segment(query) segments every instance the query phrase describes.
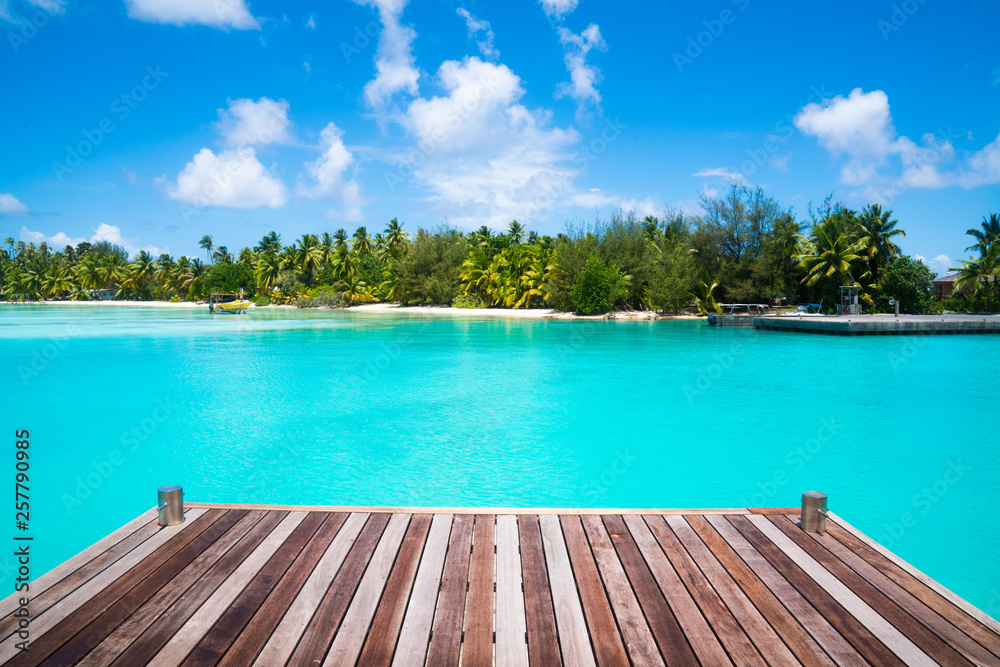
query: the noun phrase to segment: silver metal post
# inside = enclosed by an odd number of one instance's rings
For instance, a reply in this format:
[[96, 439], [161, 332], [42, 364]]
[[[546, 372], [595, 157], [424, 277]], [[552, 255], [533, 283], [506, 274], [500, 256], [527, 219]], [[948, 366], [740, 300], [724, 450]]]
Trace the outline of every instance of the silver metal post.
[[802, 494], [802, 502], [800, 518], [800, 526], [802, 530], [811, 532], [826, 533], [827, 505], [827, 494], [815, 491], [807, 491]]
[[178, 525], [184, 521], [183, 491], [181, 486], [177, 485], [171, 485], [158, 488], [158, 501], [157, 508], [159, 525], [164, 526]]

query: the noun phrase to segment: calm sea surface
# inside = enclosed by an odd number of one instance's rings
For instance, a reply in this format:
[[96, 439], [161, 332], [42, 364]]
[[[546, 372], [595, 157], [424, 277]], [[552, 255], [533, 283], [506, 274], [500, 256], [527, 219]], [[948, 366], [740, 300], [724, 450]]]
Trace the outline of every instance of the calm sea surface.
[[[4, 443], [0, 448], [0, 480], [14, 497], [15, 429], [30, 430], [32, 577], [36, 577], [154, 505], [158, 486], [182, 483], [187, 500], [214, 502], [402, 506], [707, 507], [796, 506], [804, 489], [828, 492], [832, 510], [995, 617], [1000, 617], [1000, 432], [1000, 336], [844, 338], [708, 327], [704, 322], [543, 321], [319, 311], [254, 311], [243, 317], [212, 316], [205, 310], [80, 306], [0, 306]], [[0, 591], [11, 592], [16, 569], [13, 556], [0, 556]], [[0, 541], [18, 534], [12, 501], [0, 519]]]

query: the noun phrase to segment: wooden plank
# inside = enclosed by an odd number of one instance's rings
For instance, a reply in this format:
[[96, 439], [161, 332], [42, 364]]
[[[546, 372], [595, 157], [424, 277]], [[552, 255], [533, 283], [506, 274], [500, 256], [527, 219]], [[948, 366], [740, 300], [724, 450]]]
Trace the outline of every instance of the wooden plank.
[[[147, 664], [157, 667], [165, 667], [179, 664], [197, 644], [266, 562], [301, 522], [306, 517], [305, 513], [294, 512], [286, 514], [280, 523], [215, 591], [173, 636], [167, 644]], [[119, 660], [121, 665], [126, 666], [145, 663]]]
[[413, 516], [385, 588], [382, 599], [376, 612], [359, 659], [357, 664], [369, 667], [388, 667], [391, 663], [412, 587], [432, 518], [429, 514]]
[[1000, 638], [963, 607], [956, 606], [949, 597], [943, 595], [925, 582], [929, 580], [924, 574], [919, 579], [910, 573], [911, 568], [905, 568], [899, 565], [899, 559], [889, 559], [865, 541], [836, 523], [828, 521], [828, 534], [852, 553], [856, 554], [911, 595], [926, 605], [981, 645], [989, 649], [996, 655], [1000, 655]]
[[732, 662], [696, 604], [690, 595], [645, 522], [643, 517], [626, 516], [624, 522], [672, 611], [699, 661], [704, 665], [724, 665]]
[[620, 516], [603, 516], [603, 522], [633, 589], [662, 655], [667, 664], [696, 664], [696, 659], [694, 653], [680, 626], [623, 520]]
[[[206, 525], [197, 521], [209, 511], [197, 508], [186, 515], [187, 521], [181, 524], [161, 529], [156, 535], [146, 541], [54, 605], [44, 616], [32, 622], [31, 629], [33, 641], [37, 641], [62, 620], [90, 601], [102, 591], [112, 586], [136, 566], [177, 535], [185, 532], [192, 528], [199, 533]], [[14, 636], [0, 643], [0, 663], [9, 660], [20, 651], [13, 645], [19, 640]], [[223, 511], [217, 511], [210, 520], [213, 521], [222, 515]]]
[[232, 546], [240, 541], [261, 519], [267, 513], [263, 512], [249, 512], [185, 569], [166, 584], [146, 603], [137, 609], [135, 613], [117, 627], [90, 653], [82, 660], [81, 665], [109, 665], [116, 659], [188, 590], [206, 571], [215, 566], [217, 562]]
[[436, 666], [458, 665], [460, 656], [463, 624], [471, 551], [471, 544], [474, 519], [469, 515], [461, 515], [454, 518], [447, 555], [442, 576], [441, 585], [428, 652], [427, 664]]
[[340, 569], [315, 612], [292, 655], [290, 663], [310, 665], [321, 663], [337, 633], [341, 622], [389, 521], [390, 514], [372, 514], [344, 561]]
[[495, 525], [496, 517], [492, 515], [476, 515], [475, 519], [472, 552], [469, 573], [469, 587], [466, 604], [465, 627], [463, 637], [462, 662], [472, 665], [482, 665], [493, 664], [494, 577], [495, 573]]
[[865, 602], [779, 530], [765, 516], [751, 516], [746, 519], [769, 539], [843, 606], [883, 643], [908, 665], [932, 666], [938, 664], [898, 630], [877, 613]]
[[[727, 543], [704, 517], [689, 516], [686, 520], [705, 545], [715, 556], [797, 658], [803, 664], [832, 666], [836, 664], [824, 651], [769, 588]], [[851, 648], [844, 642], [846, 649]]]
[[[78, 587], [98, 574], [143, 542], [157, 533], [160, 529], [154, 510], [149, 510], [112, 533], [31, 582], [28, 592], [31, 602], [32, 623], [36, 623], [43, 613]], [[0, 640], [8, 638], [17, 628], [19, 619], [12, 614], [19, 608], [18, 599], [25, 597], [24, 592], [17, 592], [0, 601]]]
[[509, 508], [441, 507], [373, 507], [351, 506], [323, 506], [266, 504], [252, 505], [244, 504], [188, 502], [186, 506], [192, 508], [219, 509], [248, 509], [294, 511], [309, 511], [365, 513], [449, 514], [458, 515], [465, 514], [520, 515], [552, 515], [573, 514], [581, 515], [626, 514], [694, 514], [703, 515], [726, 514], [743, 515], [751, 513], [745, 508], [703, 508], [699, 509], [681, 508], [647, 508], [643, 509], [627, 508]]
[[[68, 595], [130, 552], [130, 551], [158, 533], [161, 527], [154, 520], [147, 523], [117, 543], [71, 572], [65, 573], [63, 577], [31, 598], [32, 623], [36, 622], [46, 611]], [[0, 623], [0, 637], [5, 638], [11, 635], [17, 627], [18, 619], [11, 614]], [[34, 592], [37, 588], [33, 582], [29, 592]]]
[[833, 519], [833, 532], [839, 527], [905, 572], [988, 628], [1000, 639], [1000, 621], [986, 614], [971, 604], [893, 553], [854, 527], [841, 517], [829, 511], [828, 517]]
[[645, 518], [648, 526], [681, 580], [726, 649], [730, 659], [737, 664], [758, 664], [762, 659], [750, 638], [703, 573], [662, 516], [649, 516]]
[[[866, 667], [869, 663], [841, 635], [799, 592], [769, 561], [765, 558], [723, 517], [714, 516], [704, 518], [715, 530], [729, 548], [736, 552], [744, 562], [813, 638], [822, 649], [839, 665], [847, 667]], [[702, 535], [707, 544], [717, 553], [723, 547]], [[692, 524], [697, 531], [699, 526]], [[823, 658], [817, 658], [818, 663]]]
[[324, 665], [332, 667], [355, 664], [362, 650], [370, 624], [374, 616], [412, 515], [404, 514], [394, 514], [390, 518], [351, 603], [345, 614], [339, 630], [328, 652]]
[[591, 645], [584, 615], [558, 518], [553, 515], [544, 515], [539, 517], [539, 521], [552, 598], [563, 659], [568, 664], [585, 666], [596, 665]]
[[[157, 511], [153, 508], [144, 512], [110, 534], [38, 577], [31, 581], [30, 587], [33, 600], [38, 598], [44, 592], [67, 576], [120, 543], [141, 528], [151, 525], [156, 525]], [[0, 600], [0, 617], [6, 618], [19, 607], [18, 599], [24, 594], [15, 592]]]
[[299, 554], [307, 545], [327, 517], [322, 513], [309, 513], [275, 552], [208, 632], [191, 652], [183, 664], [190, 665], [216, 664], [240, 635]]
[[865, 659], [875, 665], [904, 665], [902, 661], [877, 638], [837, 600], [804, 571], [786, 554], [772, 542], [744, 517], [730, 516], [725, 519], [793, 586]]
[[495, 662], [498, 667], [528, 667], [528, 656], [526, 639], [525, 608], [522, 584], [518, 531], [516, 517], [509, 515], [497, 516], [496, 540], [497, 544], [496, 564], [496, 621]]
[[642, 665], [664, 665], [655, 640], [634, 592], [605, 527], [599, 516], [586, 516], [581, 518], [589, 543], [628, 653], [635, 664]]
[[[959, 665], [972, 665], [971, 661], [957, 649], [929, 629], [913, 615], [915, 610], [906, 605], [909, 601], [920, 603], [911, 597], [898, 603], [845, 563], [820, 543], [809, 536], [814, 533], [807, 533], [785, 517], [770, 517], [772, 523], [797, 545], [868, 604], [881, 616], [894, 626], [923, 651], [940, 663]], [[992, 664], [1000, 667], [1000, 662], [994, 655]], [[949, 625], [945, 623], [942, 618], [940, 626]]]
[[766, 662], [772, 665], [798, 665], [798, 661], [767, 621], [710, 550], [704, 544], [683, 517], [667, 517], [666, 521], [722, 599], [755, 645]]
[[417, 572], [409, 602], [404, 617], [393, 659], [393, 665], [400, 667], [423, 667], [425, 661], [436, 604], [454, 516], [447, 514], [440, 514], [434, 516]]
[[261, 667], [286, 664], [314, 614], [370, 515], [362, 513], [350, 515], [304, 585], [260, 652], [254, 664]]
[[218, 663], [220, 667], [242, 666], [251, 664], [285, 615], [292, 603], [345, 522], [348, 516], [342, 513], [328, 513], [325, 520], [270, 595], [226, 652]]
[[517, 515], [521, 553], [521, 565], [525, 604], [526, 632], [530, 664], [549, 666], [562, 664], [551, 594], [537, 515]]
[[771, 515], [793, 515], [798, 517], [800, 513], [800, 508], [746, 508], [750, 514]]
[[[182, 530], [172, 535], [171, 539], [125, 571], [105, 588], [93, 590], [88, 600], [72, 612], [63, 617], [49, 630], [32, 641], [30, 652], [23, 652], [13, 657], [8, 664], [21, 665], [36, 665], [56, 651], [87, 625], [91, 621], [117, 602], [161, 566], [220, 521], [230, 521], [230, 514], [240, 516], [246, 512], [230, 511], [211, 511], [192, 524], [189, 530]], [[77, 591], [77, 593], [88, 593], [99, 577]]]
[[579, 516], [565, 515], [560, 517], [562, 529], [594, 649], [597, 664], [603, 667], [611, 665], [629, 665], [630, 661], [626, 652], [611, 608]]

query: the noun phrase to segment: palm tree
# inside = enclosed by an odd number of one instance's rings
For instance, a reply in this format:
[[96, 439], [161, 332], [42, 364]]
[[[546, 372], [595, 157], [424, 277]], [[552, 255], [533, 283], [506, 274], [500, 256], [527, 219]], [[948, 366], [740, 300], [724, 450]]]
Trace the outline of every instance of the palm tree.
[[363, 303], [370, 302], [375, 300], [368, 285], [356, 275], [352, 275], [341, 281], [342, 285], [342, 296], [349, 307], [358, 302]]
[[700, 313], [704, 315], [711, 313], [721, 313], [722, 311], [715, 299], [714, 292], [719, 285], [717, 281], [711, 279], [707, 269], [703, 274], [702, 278], [698, 285], [699, 294], [691, 295], [695, 298], [697, 307]]
[[980, 258], [973, 260], [962, 260], [962, 267], [950, 269], [961, 271], [961, 275], [955, 282], [956, 289], [968, 290], [974, 293], [985, 283], [988, 312], [993, 313], [992, 296], [992, 286], [1000, 272], [1000, 245], [994, 242], [990, 247]]
[[357, 266], [356, 257], [345, 243], [336, 248], [336, 256], [334, 260], [334, 268], [335, 274], [339, 280], [344, 281], [348, 280], [354, 277], [357, 272]]
[[647, 216], [642, 219], [641, 226], [644, 234], [649, 242], [658, 247], [659, 247], [657, 243], [661, 235], [660, 222], [658, 218], [654, 216]]
[[279, 233], [278, 235], [275, 231], [270, 231], [263, 237], [255, 248], [261, 252], [270, 252], [276, 254], [281, 250], [282, 246]]
[[213, 238], [211, 235], [205, 234], [199, 242], [199, 246], [206, 251], [208, 257], [211, 262], [212, 256], [212, 250], [214, 246], [213, 242]]
[[370, 253], [373, 251], [373, 245], [365, 227], [363, 226], [357, 228], [354, 234], [353, 249], [357, 254]]
[[878, 284], [878, 273], [880, 265], [898, 257], [901, 253], [900, 248], [892, 241], [893, 237], [906, 237], [905, 231], [896, 228], [898, 221], [891, 219], [892, 210], [883, 212], [879, 204], [872, 204], [862, 211], [859, 221], [868, 239], [868, 251], [872, 284]]
[[223, 245], [216, 247], [215, 251], [212, 254], [212, 259], [214, 263], [230, 264], [233, 263], [233, 257], [229, 252], [227, 246]]
[[472, 248], [462, 265], [462, 271], [459, 278], [466, 284], [464, 294], [472, 293], [487, 301], [491, 301], [491, 294], [495, 288], [498, 277], [492, 264], [492, 258], [485, 247], [478, 246]]
[[523, 225], [516, 220], [512, 220], [508, 227], [508, 235], [512, 243], [521, 244], [524, 240], [525, 229]]
[[278, 282], [283, 264], [283, 262], [276, 253], [269, 251], [263, 251], [257, 259], [254, 272], [258, 287], [263, 293], [268, 294]]
[[[851, 273], [851, 264], [864, 260], [861, 254], [869, 244], [869, 237], [854, 238], [849, 218], [835, 214], [826, 217], [815, 225], [810, 239], [805, 240], [803, 252], [799, 257], [800, 266], [807, 272], [802, 281], [809, 288], [821, 283], [843, 285], [858, 284]], [[867, 271], [862, 277], [868, 277]]]
[[305, 283], [308, 285], [313, 285], [315, 272], [321, 268], [322, 260], [322, 253], [317, 236], [313, 234], [303, 234], [294, 250], [293, 259], [295, 268], [303, 274]]
[[977, 242], [965, 249], [968, 250], [979, 249], [981, 255], [997, 241], [1000, 237], [1000, 215], [992, 212], [988, 219], [984, 216], [981, 225], [981, 230], [973, 229], [969, 229], [966, 234], [975, 238]]
[[342, 246], [346, 243], [347, 236], [347, 232], [342, 228], [337, 230], [336, 230], [333, 236], [334, 240], [334, 246], [338, 248]]
[[385, 230], [386, 238], [386, 245], [392, 254], [398, 251], [408, 242], [408, 234], [402, 229], [402, 225], [396, 218], [392, 218], [389, 222]]
[[5, 239], [4, 243], [9, 246], [9, 255], [13, 256], [15, 240], [9, 236]]
[[331, 266], [333, 264], [334, 256], [334, 238], [327, 232], [323, 232], [320, 242], [321, 254], [321, 263], [324, 268]]

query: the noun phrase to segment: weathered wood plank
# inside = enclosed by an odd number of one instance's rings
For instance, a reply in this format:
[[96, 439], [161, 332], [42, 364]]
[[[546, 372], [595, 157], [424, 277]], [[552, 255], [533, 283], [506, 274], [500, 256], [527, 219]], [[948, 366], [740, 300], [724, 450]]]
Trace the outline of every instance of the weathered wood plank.
[[766, 662], [771, 665], [799, 665], [798, 661], [754, 605], [721, 564], [682, 517], [667, 517], [666, 521], [689, 553], [750, 638]]
[[843, 606], [883, 643], [908, 665], [932, 666], [937, 663], [877, 613], [866, 603], [774, 526], [765, 516], [751, 516], [746, 519], [769, 539]]
[[880, 616], [891, 624], [925, 653], [942, 664], [971, 666], [972, 662], [954, 648], [924, 626], [912, 615], [899, 606], [886, 595], [847, 565], [785, 517], [768, 517], [773, 525], [867, 604]]
[[[832, 659], [836, 664], [846, 667], [866, 667], [870, 664], [841, 635], [799, 592], [796, 588], [733, 527], [724, 517], [715, 516], [703, 518], [713, 527], [729, 548], [736, 552], [743, 561], [775, 596], [780, 600], [783, 605]], [[701, 535], [708, 545], [715, 551], [723, 548]], [[820, 656], [816, 662], [824, 662]]]
[[326, 513], [326, 519], [264, 603], [218, 663], [220, 667], [242, 667], [253, 662], [286, 614], [296, 598], [349, 516], [342, 513]]
[[595, 665], [594, 656], [590, 644], [586, 623], [558, 518], [553, 515], [544, 515], [539, 517], [542, 539], [563, 659], [568, 664], [585, 666]]
[[984, 647], [990, 649], [994, 655], [1000, 656], [1000, 637], [969, 612], [967, 603], [963, 606], [956, 606], [952, 599], [939, 592], [940, 586], [934, 587], [926, 583], [927, 578], [920, 573], [921, 577], [914, 576], [909, 565], [895, 557], [891, 558], [886, 556], [884, 551], [877, 550], [873, 545], [882, 546], [856, 536], [860, 533], [850, 531], [837, 523], [828, 521], [828, 535], [835, 539], [852, 553], [857, 555], [892, 581]]
[[680, 579], [642, 517], [638, 516], [625, 516], [624, 522], [633, 538], [698, 659], [704, 665], [724, 665], [732, 663], [718, 639]]
[[493, 623], [495, 603], [494, 598], [495, 554], [495, 525], [496, 517], [492, 515], [475, 515], [472, 554], [469, 573], [469, 587], [466, 604], [465, 627], [463, 638], [462, 661], [470, 665], [487, 665], [493, 663]]
[[867, 660], [876, 666], [889, 665], [900, 666], [905, 664], [857, 619], [807, 573], [798, 566], [794, 561], [744, 517], [736, 516], [725, 517], [754, 548], [758, 552], [795, 587], [798, 592]]
[[564, 515], [560, 519], [573, 571], [594, 649], [597, 664], [603, 667], [614, 665], [628, 666], [630, 663], [592, 553], [580, 520], [580, 516]]
[[668, 664], [697, 664], [696, 657], [678, 622], [666, 601], [664, 596], [641, 554], [622, 518], [616, 515], [603, 516], [603, 521], [621, 563], [627, 575], [662, 655]]
[[387, 582], [383, 596], [375, 615], [359, 659], [357, 664], [369, 667], [388, 667], [391, 663], [411, 590], [432, 519], [431, 515], [421, 514], [412, 517], [394, 566]]
[[739, 665], [760, 663], [762, 659], [753, 643], [710, 582], [701, 571], [694, 559], [687, 551], [662, 516], [650, 516], [645, 518], [648, 526], [694, 600], [726, 649], [731, 661]]
[[299, 554], [313, 537], [326, 517], [321, 513], [309, 513], [275, 552], [192, 651], [183, 664], [188, 665], [216, 664], [223, 655], [244, 630], [247, 624], [257, 611]]
[[219, 560], [231, 547], [239, 542], [255, 526], [260, 522], [265, 512], [249, 512], [184, 570], [162, 587], [153, 597], [113, 631], [90, 653], [82, 660], [81, 665], [97, 666], [110, 664], [115, 660], [187, 591], [206, 571], [215, 566]]
[[472, 515], [461, 515], [454, 518], [447, 555], [441, 581], [441, 585], [427, 657], [428, 665], [458, 665], [461, 649], [462, 631], [471, 554], [471, 546], [474, 520]]
[[439, 588], [453, 522], [453, 516], [449, 514], [440, 514], [434, 516], [417, 572], [411, 595], [404, 617], [392, 663], [396, 667], [423, 667], [425, 661]]
[[664, 665], [663, 660], [653, 635], [601, 518], [596, 516], [583, 516], [581, 520], [590, 544], [591, 549], [627, 650], [634, 663], [644, 665]]
[[[146, 520], [150, 512], [146, 512], [121, 529], [30, 583], [32, 623], [36, 623], [45, 612], [79, 587], [122, 558], [135, 548], [158, 533], [160, 528], [155, 518]], [[6, 639], [17, 629], [19, 619], [12, 614], [13, 609], [0, 622], [0, 639]], [[25, 597], [20, 592], [17, 597]]]
[[688, 516], [687, 522], [705, 545], [715, 556], [797, 658], [803, 664], [832, 666], [836, 663], [831, 659], [790, 613], [763, 581], [759, 579], [740, 557], [713, 528], [704, 517]]
[[284, 616], [267, 641], [254, 663], [258, 667], [270, 667], [287, 663], [309, 623], [358, 536], [371, 515], [361, 513], [350, 515], [300, 591]]
[[389, 521], [351, 603], [345, 614], [339, 630], [323, 664], [329, 667], [336, 667], [355, 664], [362, 649], [369, 627], [377, 608], [409, 523], [411, 515], [405, 514], [393, 514]]
[[[656, 514], [743, 515], [751, 513], [747, 508], [699, 508], [695, 509], [677, 508], [531, 508], [415, 507], [319, 506], [298, 505], [263, 504], [251, 506], [253, 509], [291, 511], [311, 511], [365, 513], [449, 514], [455, 515], [470, 514], [515, 515], [552, 515], [574, 514], [578, 515], [631, 514]], [[187, 502], [185, 507], [211, 509], [247, 509], [246, 504]], [[794, 507], [791, 511], [798, 512]]]
[[525, 617], [525, 604], [523, 595], [518, 530], [516, 517], [509, 515], [497, 516], [496, 540], [497, 544], [496, 567], [496, 625], [495, 660], [497, 667], [527, 667], [528, 663]]
[[391, 515], [387, 514], [373, 514], [352, 547], [340, 569], [315, 612], [290, 659], [291, 663], [308, 665], [317, 664], [322, 662], [340, 626], [341, 622], [388, 523]]
[[551, 594], [537, 515], [517, 515], [521, 553], [521, 564], [525, 603], [526, 631], [530, 664], [538, 665], [553, 666], [562, 664]]
[[[173, 636], [167, 644], [147, 664], [156, 667], [171, 667], [180, 663], [200, 640], [271, 556], [305, 517], [305, 513], [294, 512], [285, 515], [283, 519], [225, 581], [215, 591]], [[121, 661], [123, 667], [144, 663]]]

